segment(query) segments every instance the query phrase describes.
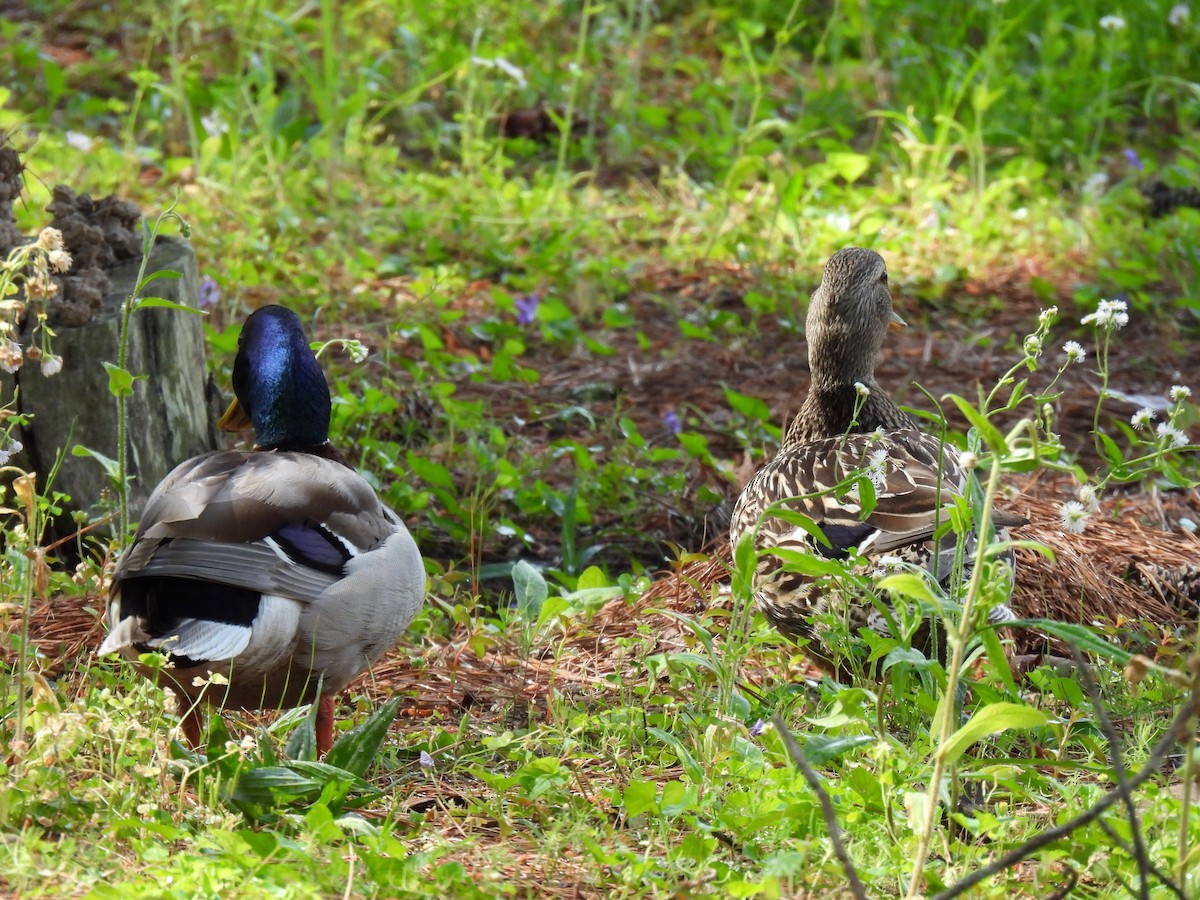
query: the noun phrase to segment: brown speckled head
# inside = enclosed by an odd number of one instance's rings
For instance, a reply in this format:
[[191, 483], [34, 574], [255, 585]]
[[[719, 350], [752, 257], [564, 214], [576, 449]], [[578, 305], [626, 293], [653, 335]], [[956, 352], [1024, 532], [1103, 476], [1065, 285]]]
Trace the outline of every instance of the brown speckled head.
[[852, 384], [856, 381], [867, 383], [871, 380], [887, 329], [904, 323], [894, 311], [883, 258], [875, 251], [857, 247], [846, 247], [834, 254], [826, 265], [821, 283], [811, 298], [806, 321], [810, 365], [814, 382]]
[[[873, 376], [887, 330], [905, 325], [893, 308], [885, 262], [874, 250], [849, 246], [835, 253], [827, 262], [820, 285], [812, 295], [805, 324], [811, 375], [810, 390], [784, 441], [789, 444], [804, 443], [846, 433], [914, 427], [911, 418], [901, 411], [878, 385]], [[855, 384], [862, 384], [870, 393], [865, 402], [860, 400]]]

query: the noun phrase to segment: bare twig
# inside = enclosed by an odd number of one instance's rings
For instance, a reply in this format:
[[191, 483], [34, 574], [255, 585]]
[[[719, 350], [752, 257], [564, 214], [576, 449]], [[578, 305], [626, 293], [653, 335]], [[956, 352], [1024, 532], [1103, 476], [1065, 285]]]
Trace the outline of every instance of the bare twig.
[[[1091, 808], [1065, 823], [1045, 831], [986, 866], [954, 884], [934, 896], [933, 900], [949, 900], [960, 895], [987, 878], [1008, 868], [1083, 826], [1089, 824], [1115, 803], [1122, 799], [1122, 789], [1116, 788], [1107, 794]], [[1188, 733], [1188, 723], [1196, 713], [1195, 704], [1197, 700], [1193, 696], [1183, 707], [1167, 731], [1154, 747], [1145, 765], [1127, 784], [1126, 791], [1132, 791], [1158, 771], [1171, 748]]]
[[853, 894], [857, 900], [866, 900], [866, 892], [841, 838], [841, 830], [830, 797], [821, 784], [819, 777], [809, 764], [801, 748], [781, 717], [777, 713], [773, 718], [773, 724], [782, 738], [789, 755], [819, 800], [834, 850], [846, 873]]
[[1132, 854], [1139, 868], [1139, 897], [1143, 900], [1149, 900], [1149, 880], [1154, 868], [1147, 856], [1135, 806], [1129, 788], [1122, 756], [1120, 737], [1107, 714], [1102, 702], [1092, 669], [1078, 648], [1072, 644], [1071, 650], [1077, 669], [1093, 707], [1098, 723], [1108, 742], [1110, 758], [1118, 790], [1126, 807], [1131, 829]]

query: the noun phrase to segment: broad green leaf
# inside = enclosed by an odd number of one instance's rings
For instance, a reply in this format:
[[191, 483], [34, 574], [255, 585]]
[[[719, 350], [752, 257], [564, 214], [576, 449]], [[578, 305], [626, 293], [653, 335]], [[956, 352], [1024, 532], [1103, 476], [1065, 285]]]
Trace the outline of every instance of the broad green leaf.
[[847, 152], [831, 152], [826, 156], [827, 161], [843, 179], [850, 183], [854, 183], [867, 172], [870, 166], [870, 157], [862, 154]]
[[875, 743], [877, 739], [872, 735], [849, 735], [839, 736], [813, 735], [803, 745], [804, 754], [810, 764], [814, 766], [822, 766], [855, 749]]
[[403, 701], [403, 697], [393, 697], [383, 704], [365, 721], [340, 737], [326, 754], [325, 763], [330, 766], [339, 768], [362, 779], [376, 756]]
[[877, 587], [881, 590], [892, 592], [911, 600], [936, 607], [940, 605], [941, 601], [932, 591], [926, 579], [916, 573], [908, 572], [900, 572], [882, 578], [878, 583]]
[[320, 795], [322, 784], [284, 767], [260, 767], [241, 772], [228, 798], [234, 802], [276, 806], [297, 799], [314, 798]]
[[576, 593], [596, 589], [608, 589], [610, 586], [602, 570], [596, 566], [588, 566], [579, 576], [576, 585]]
[[656, 810], [658, 805], [657, 798], [657, 786], [655, 782], [633, 779], [625, 787], [623, 793], [623, 804], [626, 816], [630, 818], [637, 816], [645, 812]]
[[102, 363], [109, 376], [109, 389], [111, 394], [118, 398], [130, 396], [133, 391], [133, 383], [137, 380], [144, 380], [147, 376], [134, 376], [128, 371], [108, 361]]
[[722, 385], [728, 403], [733, 410], [755, 420], [765, 422], [770, 420], [770, 409], [766, 402], [759, 398], [739, 393], [728, 386]]
[[548, 596], [547, 584], [541, 572], [526, 560], [520, 560], [513, 566], [512, 577], [517, 604], [518, 613], [525, 622], [537, 622], [543, 604]]
[[949, 738], [939, 751], [947, 764], [952, 764], [973, 744], [986, 736], [1014, 729], [1025, 729], [1043, 726], [1049, 723], [1050, 717], [1042, 710], [1020, 704], [1010, 703], [995, 703], [977, 710], [970, 720]]

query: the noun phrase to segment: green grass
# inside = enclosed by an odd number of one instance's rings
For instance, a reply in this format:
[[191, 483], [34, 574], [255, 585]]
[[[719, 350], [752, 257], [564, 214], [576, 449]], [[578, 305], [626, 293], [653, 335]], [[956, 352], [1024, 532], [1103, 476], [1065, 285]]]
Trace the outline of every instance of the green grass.
[[[1148, 218], [1138, 187], [1156, 178], [1181, 188], [1198, 182], [1200, 9], [1172, 24], [1171, 4], [964, 3], [954, 8], [908, 0], [873, 3], [425, 3], [201, 4], [176, 0], [152, 15], [95, 4], [34, 3], [0, 25], [0, 123], [29, 167], [17, 225], [36, 234], [54, 183], [135, 199], [151, 219], [172, 204], [189, 225], [201, 269], [221, 291], [208, 330], [217, 379], [227, 390], [236, 326], [249, 307], [279, 301], [300, 310], [318, 339], [358, 338], [371, 353], [361, 365], [336, 349], [325, 356], [335, 387], [334, 438], [410, 524], [429, 563], [431, 599], [397, 651], [411, 673], [400, 717], [362, 784], [280, 758], [301, 717], [238, 719], [204, 764], [170, 747], [162, 693], [83, 653], [37, 655], [20, 635], [25, 615], [43, 592], [74, 608], [99, 609], [98, 577], [117, 535], [85, 539], [78, 571], [54, 551], [42, 567], [40, 516], [7, 490], [2, 589], [12, 669], [1, 686], [0, 876], [18, 896], [571, 896], [802, 896], [847, 890], [819, 805], [769, 721], [781, 713], [821, 776], [860, 874], [872, 894], [904, 893], [920, 848], [943, 699], [955, 691], [940, 667], [897, 666], [888, 685], [804, 686], [795, 652], [748, 612], [745, 599], [664, 618], [637, 605], [652, 573], [701, 549], [747, 448], [756, 463], [776, 445], [789, 382], [766, 364], [801, 354], [805, 300], [830, 252], [854, 242], [884, 253], [905, 316], [922, 329], [952, 323], [1029, 383], [1027, 397], [1010, 404], [1011, 384], [985, 404], [994, 424], [958, 417], [1009, 470], [1071, 466], [1096, 480], [1195, 485], [1194, 453], [1174, 458], [1109, 406], [1094, 424], [1114, 442], [1092, 450], [1091, 412], [1062, 457], [1004, 437], [1053, 378], [1058, 342], [1076, 337], [1094, 358], [1108, 340], [1075, 323], [1103, 297], [1125, 297], [1131, 318], [1179, 361], [1198, 337], [1200, 212]], [[985, 652], [964, 716], [1015, 702], [1043, 711], [1042, 725], [1000, 728], [956, 762], [945, 785], [978, 785], [988, 799], [975, 818], [936, 819], [924, 890], [930, 894], [1097, 800], [1113, 781], [1106, 738], [1079, 683], [1048, 676], [1028, 695], [1012, 695]], [[1046, 895], [1078, 872], [1077, 896], [1113, 896], [1137, 882], [1136, 859], [1095, 822], [979, 888], [982, 896]], [[1153, 670], [1135, 691], [1103, 656], [1096, 677], [1134, 770], [1192, 690]], [[1174, 775], [1145, 784], [1137, 796], [1148, 858], [1173, 873], [1198, 836]], [[1178, 379], [1153, 356], [1124, 357], [1111, 386], [1139, 371], [1159, 394]], [[1021, 346], [1050, 302], [1062, 317], [1040, 361]], [[248, 807], [236, 791], [278, 769], [291, 773]], [[342, 711], [361, 723], [386, 689], [369, 688]], [[1103, 824], [1128, 842], [1129, 821], [1115, 806]], [[617, 596], [627, 603], [615, 630], [601, 604]], [[1195, 406], [1178, 403], [1178, 425], [1195, 429]], [[555, 689], [530, 696], [522, 679]]]

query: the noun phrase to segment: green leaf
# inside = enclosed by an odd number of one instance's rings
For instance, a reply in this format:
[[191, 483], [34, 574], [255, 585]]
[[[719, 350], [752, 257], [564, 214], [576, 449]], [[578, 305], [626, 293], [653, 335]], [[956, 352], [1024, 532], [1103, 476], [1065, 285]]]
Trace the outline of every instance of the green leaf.
[[1017, 627], [1032, 628], [1045, 632], [1062, 639], [1084, 651], [1092, 653], [1123, 666], [1128, 664], [1135, 654], [1116, 646], [1089, 626], [1046, 619], [1025, 619], [1014, 622], [1003, 623], [1005, 628]]
[[978, 710], [965, 725], [952, 735], [938, 751], [947, 764], [952, 764], [973, 744], [986, 736], [1013, 729], [1035, 728], [1049, 723], [1050, 717], [1042, 710], [1020, 704], [1010, 703], [995, 703]]
[[691, 780], [696, 785], [704, 784], [704, 771], [692, 755], [677, 737], [657, 727], [646, 728], [648, 734], [655, 736], [661, 741], [669, 746], [681, 764]]
[[881, 590], [885, 590], [899, 595], [910, 600], [936, 607], [940, 606], [941, 601], [932, 591], [927, 580], [918, 574], [910, 572], [902, 572], [887, 576], [879, 580], [877, 587]]
[[[165, 270], [165, 269], [153, 273], [145, 277], [138, 283], [135, 293], [139, 293], [149, 284], [156, 280], [163, 279], [177, 280], [181, 278], [181, 273], [173, 270]], [[139, 298], [139, 305], [146, 298]]]
[[109, 375], [109, 391], [115, 397], [120, 398], [132, 395], [134, 382], [138, 380], [145, 380], [147, 376], [134, 376], [126, 370], [109, 362], [104, 362], [103, 365]]
[[232, 802], [277, 806], [293, 800], [315, 798], [321, 794], [322, 784], [284, 767], [259, 767], [241, 773], [228, 797]]
[[291, 760], [314, 760], [317, 756], [315, 721], [317, 710], [317, 704], [313, 703], [308, 713], [292, 731], [289, 735], [284, 748], [284, 755]]
[[657, 786], [654, 782], [637, 779], [633, 779], [625, 787], [623, 793], [623, 804], [626, 816], [631, 818], [648, 811], [653, 811], [657, 809]]
[[600, 589], [606, 589], [610, 587], [602, 569], [596, 566], [588, 566], [579, 576], [577, 581], [575, 593], [589, 590]]
[[547, 584], [541, 572], [526, 560], [520, 560], [513, 566], [512, 577], [517, 604], [518, 613], [525, 622], [537, 622], [543, 604], [548, 596]]
[[770, 409], [767, 403], [759, 398], [741, 394], [728, 386], [723, 384], [724, 395], [732, 410], [742, 414], [749, 418], [762, 422], [768, 422], [770, 418]]
[[803, 748], [804, 754], [810, 764], [814, 766], [822, 766], [857, 748], [875, 743], [877, 739], [872, 735], [844, 735], [840, 736], [814, 735], [805, 742]]
[[831, 152], [826, 156], [827, 161], [841, 177], [852, 184], [865, 174], [869, 168], [871, 160], [867, 155], [849, 152]]
[[387, 736], [389, 727], [395, 719], [404, 698], [395, 696], [378, 708], [368, 719], [339, 738], [326, 754], [325, 764], [344, 770], [359, 778], [363, 778]]
[[1124, 462], [1122, 454], [1119, 448], [1113, 439], [1103, 432], [1098, 432], [1096, 435], [1099, 441], [1101, 449], [1109, 463], [1114, 466], [1121, 466]]
[[140, 299], [137, 306], [138, 310], [145, 308], [159, 308], [173, 310], [196, 315], [207, 316], [208, 312], [184, 304], [158, 297], [146, 297]]
[[976, 428], [984, 442], [990, 450], [1002, 458], [1007, 456], [1007, 445], [1000, 430], [990, 423], [985, 415], [978, 410], [968, 401], [959, 395], [949, 394], [949, 398], [959, 409], [972, 426]]
[[119, 477], [119, 465], [117, 461], [103, 454], [81, 445], [74, 445], [72, 448], [72, 455], [78, 457], [89, 457], [94, 459], [100, 463], [106, 473], [115, 485]]
[[802, 530], [817, 542], [827, 547], [832, 547], [831, 543], [820, 527], [808, 516], [803, 513], [789, 508], [788, 501], [784, 500], [770, 505], [764, 512], [762, 518], [775, 518]]
[[840, 561], [801, 551], [779, 548], [771, 548], [764, 551], [765, 555], [775, 556], [780, 559], [787, 571], [813, 577], [828, 575], [834, 576], [845, 575], [847, 571], [845, 565]]

